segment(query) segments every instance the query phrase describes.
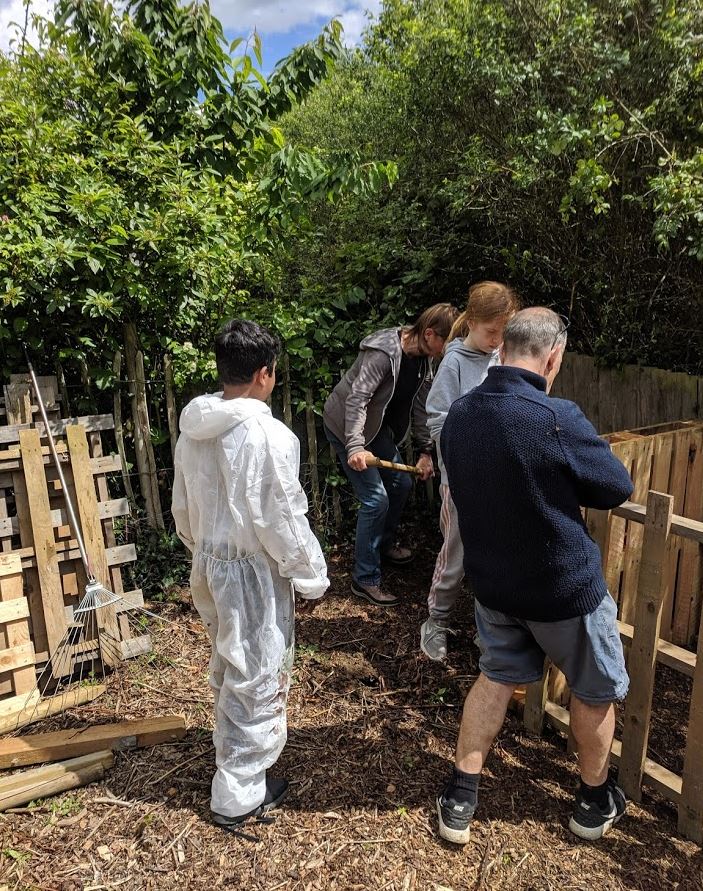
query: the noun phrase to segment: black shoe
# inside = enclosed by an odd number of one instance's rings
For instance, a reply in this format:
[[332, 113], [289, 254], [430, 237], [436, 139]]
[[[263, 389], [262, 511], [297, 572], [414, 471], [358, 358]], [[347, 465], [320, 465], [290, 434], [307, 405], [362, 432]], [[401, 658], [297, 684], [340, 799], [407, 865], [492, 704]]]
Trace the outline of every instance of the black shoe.
[[587, 802], [579, 791], [576, 796], [573, 814], [569, 823], [570, 830], [580, 838], [593, 841], [602, 838], [625, 813], [627, 802], [624, 792], [613, 780], [609, 778], [607, 790], [607, 803], [604, 808], [593, 802]]
[[465, 802], [459, 802], [447, 796], [446, 792], [437, 798], [437, 808], [439, 823], [439, 833], [441, 838], [456, 844], [466, 844], [470, 837], [470, 824], [475, 811], [476, 805]]
[[213, 823], [225, 829], [231, 829], [239, 826], [252, 817], [258, 817], [279, 806], [288, 794], [289, 788], [288, 781], [266, 776], [266, 791], [263, 803], [246, 814], [233, 817], [224, 816], [211, 810]]

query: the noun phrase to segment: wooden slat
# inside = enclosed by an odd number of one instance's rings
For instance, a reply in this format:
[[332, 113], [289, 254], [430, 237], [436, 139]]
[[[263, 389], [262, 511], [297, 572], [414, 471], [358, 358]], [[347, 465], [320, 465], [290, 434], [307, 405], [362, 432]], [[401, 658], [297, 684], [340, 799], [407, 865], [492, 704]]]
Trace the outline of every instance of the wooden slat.
[[121, 653], [123, 659], [135, 658], [148, 653], [152, 651], [152, 643], [149, 635], [143, 635], [141, 636], [121, 641]]
[[0, 769], [14, 768], [71, 758], [104, 750], [127, 751], [181, 740], [187, 732], [184, 715], [177, 715], [99, 725], [50, 733], [27, 735], [0, 741]]
[[110, 751], [84, 756], [61, 763], [62, 771], [57, 775], [49, 768], [28, 771], [11, 779], [15, 784], [6, 789], [9, 784], [7, 780], [0, 779], [0, 811], [19, 806], [34, 800], [101, 780], [104, 775], [105, 768], [112, 766], [114, 757]]
[[[64, 435], [67, 426], [79, 425], [88, 431], [102, 431], [114, 429], [113, 415], [106, 414], [104, 415], [83, 416], [74, 418], [49, 421], [49, 429], [55, 437]], [[29, 429], [35, 429], [41, 437], [45, 436], [44, 425], [38, 421], [32, 428], [30, 424], [14, 425], [0, 427], [0, 444], [7, 445], [12, 445], [20, 441], [20, 433]]]
[[[673, 638], [688, 645], [696, 637], [700, 615], [701, 579], [701, 545], [685, 539], [682, 543], [679, 571], [676, 583]], [[684, 516], [695, 521], [703, 521], [703, 430], [691, 431], [689, 450], [688, 465], [683, 512]]]
[[[643, 784], [650, 786], [669, 800], [675, 803], [679, 802], [682, 790], [682, 778], [652, 760], [648, 758], [644, 762]], [[567, 734], [569, 733], [570, 719], [569, 712], [564, 708], [548, 701], [545, 710], [545, 715], [550, 724], [558, 730]], [[622, 743], [618, 740], [613, 740], [611, 752], [611, 760], [617, 765], [621, 759]]]
[[541, 735], [544, 723], [545, 705], [547, 698], [547, 694], [549, 671], [549, 660], [545, 658], [542, 679], [527, 686], [524, 705], [523, 722], [526, 729], [536, 735]]
[[[691, 520], [685, 517], [678, 515], [672, 515], [671, 535], [703, 543], [703, 522]], [[634, 520], [641, 523], [645, 522], [646, 514], [646, 510], [645, 506], [627, 502], [617, 508], [613, 509], [612, 513], [630, 520]]]
[[143, 593], [141, 589], [137, 589], [126, 592], [124, 592], [120, 595], [122, 599], [115, 605], [116, 610], [118, 614], [135, 608], [144, 607], [144, 602]]
[[[85, 546], [95, 579], [110, 589], [110, 576], [103, 537], [103, 532], [98, 511], [98, 501], [93, 477], [89, 464], [88, 445], [84, 429], [76, 425], [66, 426], [66, 434], [71, 460], [71, 466], [76, 498], [76, 505], [83, 534]], [[120, 635], [114, 605], [109, 605], [96, 610], [99, 633], [106, 636], [112, 641], [120, 641]], [[104, 652], [104, 661], [112, 668], [119, 662], [111, 648], [107, 647]]]
[[[108, 566], [123, 564], [137, 560], [136, 548], [134, 544], [128, 544], [105, 549]], [[77, 560], [81, 557], [75, 541], [69, 541], [66, 547], [57, 547], [57, 558], [59, 562]], [[25, 548], [11, 552], [21, 557], [23, 569], [37, 566], [34, 548]]]
[[[0, 487], [7, 487], [12, 485], [12, 478], [8, 474], [22, 469], [22, 461], [20, 449], [11, 449], [9, 450], [0, 450]], [[119, 455], [107, 455], [90, 459], [90, 463], [94, 474], [101, 474], [121, 471], [122, 467]], [[45, 447], [46, 451], [42, 456], [43, 462], [49, 468], [47, 476], [53, 480], [56, 476], [52, 466], [53, 462], [47, 447]], [[58, 456], [62, 464], [66, 464], [68, 460], [65, 443], [56, 443]]]
[[31, 642], [11, 647], [0, 652], [0, 672], [11, 671], [28, 666], [34, 665], [34, 649]]
[[[622, 584], [619, 613], [623, 621], [630, 622], [634, 614], [642, 547], [643, 529], [639, 524], [629, 522], [627, 526], [623, 565]], [[647, 500], [647, 494], [650, 488], [653, 442], [651, 438], [643, 438], [633, 448], [633, 460], [632, 477], [634, 484], [632, 501], [642, 504]]]
[[642, 544], [642, 560], [637, 595], [633, 638], [628, 663], [630, 686], [625, 705], [622, 757], [619, 773], [619, 782], [628, 797], [636, 801], [641, 801], [641, 784], [648, 743], [655, 674], [657, 648], [666, 580], [665, 576], [666, 558], [673, 508], [673, 497], [652, 491], [648, 496], [647, 513]]
[[0, 700], [0, 719], [6, 718], [27, 709], [31, 709], [39, 703], [40, 697], [40, 693], [37, 687], [27, 692]]
[[29, 614], [29, 604], [24, 594], [24, 585], [22, 579], [22, 561], [10, 554], [3, 554], [0, 558], [0, 621], [5, 623], [4, 641], [8, 652], [18, 647], [30, 647], [32, 654], [29, 664], [19, 665], [10, 673], [11, 691], [16, 694], [27, 693], [36, 686], [34, 647], [30, 639], [28, 618]]
[[[98, 514], [101, 520], [105, 520], [130, 514], [129, 504], [126, 498], [119, 498], [98, 502]], [[19, 517], [0, 519], [0, 537], [19, 534], [20, 524]], [[54, 529], [69, 525], [69, 520], [68, 514], [65, 508], [51, 509], [51, 518]]]
[[103, 685], [87, 685], [71, 689], [65, 693], [49, 697], [40, 701], [38, 705], [23, 710], [0, 720], [0, 734], [11, 732], [35, 722], [77, 706], [92, 701], [104, 693], [107, 688]]
[[[696, 664], [696, 654], [676, 645], [660, 637], [657, 646], [657, 662], [667, 666], [689, 677], [693, 677]], [[633, 626], [619, 621], [618, 625], [621, 639], [625, 643], [630, 644], [633, 638], [634, 632]]]
[[698, 634], [697, 662], [694, 676], [689, 715], [686, 749], [684, 759], [682, 792], [678, 815], [678, 828], [681, 833], [700, 844], [703, 843], [703, 619]]
[[[19, 432], [24, 464], [24, 472], [36, 565], [38, 570], [41, 605], [49, 651], [51, 655], [60, 644], [66, 629], [63, 607], [63, 597], [54, 536], [43, 464], [41, 457], [39, 433], [36, 429], [26, 429]], [[36, 601], [31, 603], [33, 617], [39, 605]]]
[[[28, 618], [30, 614], [28, 602], [26, 598], [21, 596], [6, 602], [0, 602], [0, 624], [10, 623], [14, 623], [18, 620]], [[21, 582], [21, 574], [20, 576], [20, 584]]]

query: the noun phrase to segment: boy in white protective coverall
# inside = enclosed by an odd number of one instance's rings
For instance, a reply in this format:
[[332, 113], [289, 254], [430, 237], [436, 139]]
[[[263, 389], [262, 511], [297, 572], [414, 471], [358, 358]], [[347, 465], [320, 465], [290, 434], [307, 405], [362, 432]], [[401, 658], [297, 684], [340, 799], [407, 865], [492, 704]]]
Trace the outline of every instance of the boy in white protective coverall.
[[275, 363], [281, 347], [277, 337], [253, 322], [233, 320], [220, 331], [215, 340], [216, 361], [223, 392], [194, 398], [180, 416], [180, 435], [176, 449], [172, 511], [178, 535], [192, 552], [191, 589], [194, 603], [211, 637], [210, 683], [215, 697], [215, 728], [213, 736], [217, 768], [212, 784], [211, 810], [214, 823], [233, 831], [249, 817], [259, 816], [279, 804], [287, 794], [288, 782], [266, 775], [277, 760], [286, 742], [286, 704], [293, 659], [295, 592], [306, 602], [321, 598], [329, 585], [325, 560], [306, 519], [307, 500], [299, 481], [299, 440], [285, 425], [273, 418], [266, 402], [275, 384]]

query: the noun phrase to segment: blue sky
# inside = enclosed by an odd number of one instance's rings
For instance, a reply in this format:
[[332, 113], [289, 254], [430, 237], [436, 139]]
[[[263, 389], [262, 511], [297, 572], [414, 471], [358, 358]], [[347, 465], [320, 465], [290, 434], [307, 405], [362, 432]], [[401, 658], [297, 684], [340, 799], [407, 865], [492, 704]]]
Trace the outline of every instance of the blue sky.
[[[378, 13], [383, 0], [211, 0], [212, 11], [222, 22], [229, 40], [237, 36], [248, 37], [256, 28], [263, 39], [264, 71], [268, 73], [279, 59], [283, 58], [293, 47], [305, 42], [318, 34], [324, 25], [333, 18], [338, 18], [344, 26], [345, 42], [351, 45], [358, 43], [367, 20], [366, 12]], [[10, 29], [10, 22], [24, 22], [24, 10], [22, 0], [0, 0], [0, 49], [7, 49], [14, 34]], [[46, 17], [53, 6], [52, 0], [32, 0], [32, 10]]]

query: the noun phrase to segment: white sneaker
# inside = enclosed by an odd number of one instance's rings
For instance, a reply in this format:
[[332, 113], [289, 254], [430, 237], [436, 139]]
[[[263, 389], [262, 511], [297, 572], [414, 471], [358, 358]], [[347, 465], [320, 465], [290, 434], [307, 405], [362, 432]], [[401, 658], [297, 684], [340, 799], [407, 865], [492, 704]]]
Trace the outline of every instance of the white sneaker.
[[449, 633], [454, 633], [448, 628], [430, 617], [425, 621], [421, 627], [421, 636], [420, 647], [422, 652], [431, 660], [442, 662], [446, 660], [447, 656], [447, 642]]

